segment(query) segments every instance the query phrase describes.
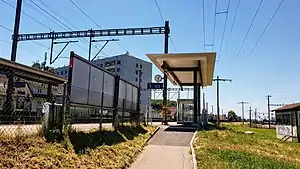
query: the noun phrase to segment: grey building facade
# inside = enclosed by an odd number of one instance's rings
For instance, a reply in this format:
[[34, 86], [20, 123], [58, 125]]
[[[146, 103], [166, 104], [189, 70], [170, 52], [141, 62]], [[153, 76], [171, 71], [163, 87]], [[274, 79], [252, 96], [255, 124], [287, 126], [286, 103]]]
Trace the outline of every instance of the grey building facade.
[[[101, 59], [98, 59], [94, 61], [98, 66], [118, 75], [123, 79], [137, 86], [139, 85], [139, 79], [140, 81], [141, 88], [147, 88], [147, 83], [152, 81], [152, 63], [139, 59], [133, 56], [131, 56], [127, 51], [127, 53]], [[151, 105], [151, 91], [141, 91], [141, 96], [140, 100], [141, 106], [141, 112], [144, 113], [147, 105]], [[56, 70], [56, 74], [61, 76], [68, 77], [68, 70], [69, 70], [68, 66], [63, 66], [65, 67], [59, 67], [54, 70]], [[141, 78], [140, 80], [139, 76], [141, 71]]]

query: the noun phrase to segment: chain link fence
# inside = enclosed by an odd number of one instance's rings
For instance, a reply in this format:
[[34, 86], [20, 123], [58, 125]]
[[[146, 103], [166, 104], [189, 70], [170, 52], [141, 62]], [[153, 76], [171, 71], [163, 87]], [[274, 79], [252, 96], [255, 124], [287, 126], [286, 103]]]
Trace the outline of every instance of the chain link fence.
[[[78, 59], [70, 62], [69, 77], [67, 78], [60, 77], [53, 72], [34, 68], [0, 58], [0, 135], [7, 135], [12, 136], [38, 134], [54, 139], [58, 136], [62, 136], [71, 129], [78, 131], [85, 131], [93, 129], [116, 128], [126, 123], [134, 123], [139, 125], [139, 88], [122, 79], [118, 76], [110, 73], [83, 59], [78, 56], [74, 57], [71, 51], [71, 59]], [[86, 73], [83, 69], [87, 69]]]

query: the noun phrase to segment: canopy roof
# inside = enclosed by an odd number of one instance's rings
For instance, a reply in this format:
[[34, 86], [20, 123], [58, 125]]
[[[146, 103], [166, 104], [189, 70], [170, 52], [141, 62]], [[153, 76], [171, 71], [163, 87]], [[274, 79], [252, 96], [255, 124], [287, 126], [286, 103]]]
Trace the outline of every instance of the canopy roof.
[[300, 103], [294, 103], [292, 104], [286, 105], [282, 107], [278, 108], [272, 111], [278, 112], [281, 111], [298, 110], [300, 109]]
[[58, 76], [55, 74], [45, 71], [35, 68], [29, 66], [14, 62], [1, 58], [0, 59], [0, 73], [8, 75], [13, 73], [14, 76], [17, 76], [25, 79], [43, 83], [50, 83], [57, 84], [61, 84], [68, 81], [67, 79], [62, 77]]
[[216, 53], [215, 52], [211, 53], [190, 53], [168, 54], [146, 54], [148, 57], [156, 66], [164, 74], [164, 67], [167, 71], [168, 78], [174, 85], [185, 86], [192, 86], [194, 82], [193, 74], [196, 69], [197, 73], [197, 83], [203, 86], [211, 86], [213, 82], [213, 79], [215, 63]]

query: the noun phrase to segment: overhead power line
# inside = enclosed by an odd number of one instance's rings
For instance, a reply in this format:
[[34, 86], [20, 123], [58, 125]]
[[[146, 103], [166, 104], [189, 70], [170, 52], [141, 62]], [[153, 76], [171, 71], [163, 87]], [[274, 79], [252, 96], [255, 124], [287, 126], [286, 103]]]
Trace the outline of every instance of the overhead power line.
[[[155, 2], [156, 7], [160, 15], [160, 17], [163, 23], [164, 22], [165, 22], [163, 15], [161, 11], [158, 3], [157, 0], [154, 0]], [[172, 46], [175, 51], [177, 51], [176, 47], [173, 41], [171, 35], [170, 37], [170, 41]]]
[[61, 21], [54, 16], [46, 10], [45, 9], [41, 7], [33, 1], [31, 0], [29, 0], [31, 3], [44, 12], [50, 16], [55, 20], [65, 27], [70, 30], [73, 30], [71, 28]]
[[13, 30], [3, 25], [0, 25], [0, 27], [1, 27], [11, 32], [13, 31]]
[[213, 52], [214, 48], [214, 43], [215, 35], [216, 27], [216, 23], [217, 9], [217, 3], [218, 5], [217, 0], [215, 2], [214, 20], [213, 32], [213, 36], [212, 49]]
[[[24, 15], [38, 23], [51, 31], [54, 31], [52, 29], [40, 21], [28, 14], [24, 12], [21, 13], [24, 14]], [[2, 2], [11, 7], [14, 9], [16, 9], [16, 7], [4, 0], [1, 0]]]
[[273, 14], [265, 27], [263, 31], [259, 37], [255, 44], [251, 50], [251, 53], [250, 51], [249, 56], [251, 56], [251, 55], [254, 51], [254, 50], [265, 33], [270, 24], [279, 10], [282, 5], [284, 1], [285, 0], [281, 0], [281, 1], [277, 8]]
[[230, 4], [231, 0], [228, 1], [227, 11], [226, 15], [225, 22], [223, 30], [221, 44], [219, 53], [217, 61], [218, 61], [219, 64], [219, 60], [221, 55], [223, 44], [225, 32], [227, 23], [228, 16]]
[[[0, 25], [0, 27], [8, 31], [13, 32], [13, 30], [3, 25]], [[38, 44], [36, 45], [38, 45], [43, 47], [47, 49], [49, 49], [49, 47], [47, 47], [44, 45], [38, 42], [34, 41], [31, 42]], [[57, 51], [53, 51], [56, 52], [57, 54]]]
[[[54, 22], [62, 28], [68, 30], [72, 30], [72, 28], [67, 25], [59, 19], [53, 15], [48, 11], [43, 8], [39, 5], [31, 0], [28, 0], [36, 7], [32, 7], [33, 9], [38, 11], [39, 12], [43, 11], [45, 13], [57, 22]], [[56, 15], [65, 20], [67, 19], [65, 19], [60, 16], [55, 12], [48, 6], [45, 6], [53, 12], [51, 13], [56, 13]], [[78, 44], [75, 43], [75, 45], [79, 47], [84, 50], [88, 50], [87, 49]], [[85, 42], [85, 43], [89, 44], [89, 43], [86, 39], [82, 38]], [[41, 0], [40, 0], [43, 6], [47, 5]], [[93, 45], [91, 45], [95, 48], [99, 50], [99, 48], [97, 46]], [[106, 53], [102, 52], [104, 54], [108, 56]], [[74, 25], [69, 23], [71, 22], [68, 22], [70, 25]], [[40, 9], [41, 11], [37, 10]], [[67, 24], [67, 21], [65, 21], [66, 22]], [[37, 8], [39, 9], [36, 9]]]
[[243, 48], [244, 45], [250, 31], [255, 20], [260, 9], [263, 2], [263, 0], [261, 0], [259, 5], [257, 9], [250, 25], [247, 32], [245, 37], [240, 48], [239, 49], [238, 53], [237, 54], [238, 57], [240, 53], [242, 48]]
[[203, 21], [203, 30], [204, 44], [203, 42], [204, 46], [204, 53], [205, 51], [205, 46], [206, 42], [205, 35], [205, 4], [204, 0], [202, 0], [202, 4], [203, 18], [202, 17]]
[[[91, 21], [99, 28], [102, 29], [102, 28], [98, 23], [97, 25], [97, 21], [96, 23], [95, 20], [91, 19], [93, 18], [91, 17], [81, 8], [72, 0], [69, 0], [77, 9]], [[118, 41], [114, 41], [118, 44], [119, 47], [126, 51], [127, 51], [129, 50], [125, 50], [127, 49], [121, 45]]]
[[230, 43], [232, 33], [236, 18], [237, 14], [237, 10], [238, 10], [240, 4], [240, 0], [238, 0], [234, 15], [233, 22], [231, 26], [229, 34], [228, 41], [225, 51], [226, 54], [228, 47]]

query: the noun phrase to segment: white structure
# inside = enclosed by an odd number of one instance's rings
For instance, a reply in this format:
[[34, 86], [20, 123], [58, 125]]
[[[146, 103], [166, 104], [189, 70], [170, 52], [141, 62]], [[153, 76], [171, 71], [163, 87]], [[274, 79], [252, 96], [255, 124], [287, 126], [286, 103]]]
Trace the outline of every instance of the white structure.
[[286, 105], [280, 108], [273, 110], [275, 111], [276, 119], [276, 130], [277, 138], [279, 138], [283, 140], [299, 142], [300, 124], [299, 119], [300, 121], [300, 103], [296, 103], [294, 104]]
[[[152, 63], [142, 60], [133, 56], [131, 56], [127, 51], [127, 53], [110, 57], [95, 60], [94, 62], [100, 67], [102, 67], [107, 70], [113, 73], [115, 73], [119, 75], [121, 79], [123, 79], [137, 86], [139, 85], [139, 74], [141, 71], [141, 78], [140, 85], [141, 83], [141, 88], [147, 88], [147, 83], [152, 81]], [[141, 99], [140, 97], [141, 104], [140, 109], [143, 114], [147, 106], [146, 105], [151, 105], [151, 92], [149, 91], [141, 91]], [[54, 69], [56, 70], [56, 74], [61, 76], [68, 77], [68, 71], [69, 69], [66, 65], [65, 67], [61, 67]]]

